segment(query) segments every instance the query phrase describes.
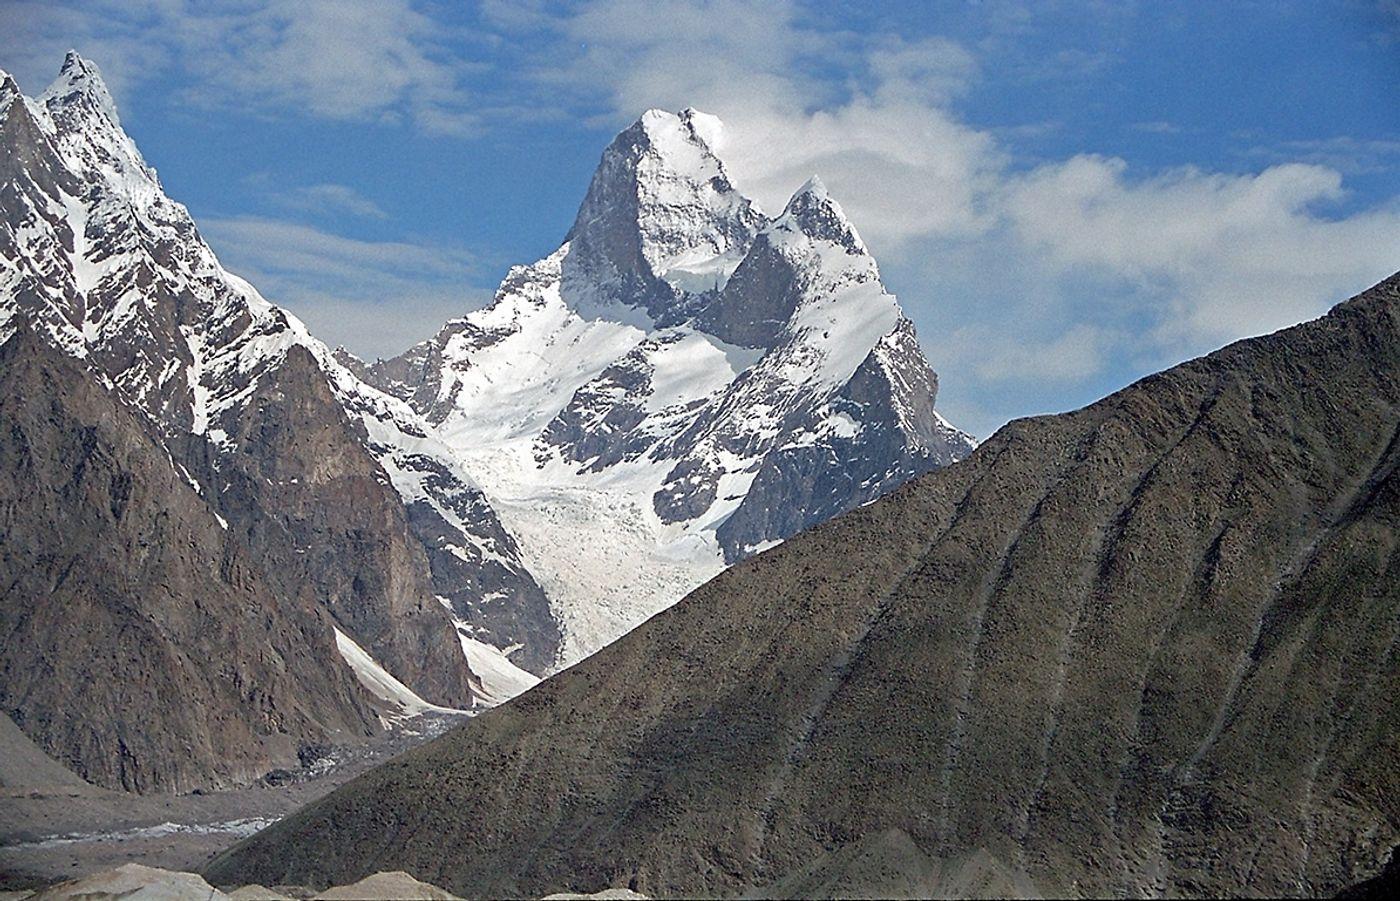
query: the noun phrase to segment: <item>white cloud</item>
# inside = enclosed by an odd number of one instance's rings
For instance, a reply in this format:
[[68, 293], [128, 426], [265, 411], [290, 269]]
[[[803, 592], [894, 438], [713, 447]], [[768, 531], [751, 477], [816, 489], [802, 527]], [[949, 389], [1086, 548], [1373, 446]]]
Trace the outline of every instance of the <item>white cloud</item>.
[[938, 108], [903, 100], [890, 101], [861, 96], [839, 107], [812, 112], [734, 109], [722, 113], [727, 128], [722, 154], [737, 184], [771, 210], [781, 209], [789, 194], [813, 174], [820, 174], [863, 234], [880, 251], [897, 252], [909, 237], [972, 235], [989, 227], [986, 201], [992, 196], [1003, 160], [992, 136], [963, 125]]
[[208, 0], [95, 0], [85, 3], [16, 2], [4, 12], [13, 27], [0, 30], [0, 51], [37, 86], [52, 75], [64, 51], [72, 46], [97, 61], [119, 96], [135, 83], [173, 74], [187, 79], [186, 99], [214, 108], [231, 105], [266, 113], [289, 113], [355, 121], [408, 121], [435, 132], [470, 133], [481, 124], [462, 85], [463, 77], [480, 66], [462, 56], [460, 44], [449, 49], [442, 27], [408, 0], [379, 0], [373, 3], [348, 3], [337, 0]]
[[[874, 249], [936, 356], [935, 367], [965, 366], [980, 382], [1089, 380], [1108, 370], [1135, 369], [1309, 318], [1400, 267], [1400, 220], [1396, 205], [1334, 217], [1324, 212], [1346, 198], [1341, 175], [1331, 166], [1283, 164], [1242, 176], [1187, 169], [1162, 173], [1132, 173], [1123, 160], [1084, 155], [1022, 171], [1004, 142], [1007, 134], [969, 124], [951, 106], [981, 75], [986, 47], [969, 48], [941, 39], [910, 43], [891, 37], [812, 33], [795, 8], [734, 2], [641, 4], [632, 0], [598, 0], [552, 24], [566, 38], [539, 63], [578, 90], [591, 86], [618, 125], [650, 106], [696, 106], [719, 115], [726, 125], [719, 151], [736, 183], [772, 212], [811, 174], [819, 173]], [[1041, 69], [1063, 65], [1079, 73], [1106, 60], [1069, 48], [1034, 62]], [[822, 65], [851, 73], [835, 86]], [[1166, 133], [1169, 123], [1145, 123], [1144, 129]]]
[[1400, 266], [1400, 208], [1381, 208], [1330, 220], [1315, 209], [1343, 197], [1341, 175], [1326, 167], [1296, 164], [1276, 166], [1254, 175], [1221, 175], [1187, 168], [1137, 182], [1126, 180], [1127, 166], [1122, 160], [1083, 156], [1037, 169], [1024, 178], [1013, 179], [1006, 190], [1004, 209], [1015, 235], [1055, 273], [1082, 266], [1123, 281], [1128, 302], [1151, 300], [1158, 308], [1144, 311], [1152, 325], [1151, 338], [1167, 345], [1197, 346], [1277, 329], [1321, 313], [1326, 306]]
[[460, 105], [457, 84], [462, 66], [440, 43], [438, 26], [406, 0], [380, 0], [374, 3], [344, 3], [337, 0], [277, 0], [257, 10], [210, 14], [198, 6], [181, 14], [190, 41], [182, 60], [200, 79], [194, 93], [214, 105], [231, 99], [270, 109], [299, 109], [331, 119], [413, 118], [435, 130], [457, 131], [473, 128], [476, 118]]

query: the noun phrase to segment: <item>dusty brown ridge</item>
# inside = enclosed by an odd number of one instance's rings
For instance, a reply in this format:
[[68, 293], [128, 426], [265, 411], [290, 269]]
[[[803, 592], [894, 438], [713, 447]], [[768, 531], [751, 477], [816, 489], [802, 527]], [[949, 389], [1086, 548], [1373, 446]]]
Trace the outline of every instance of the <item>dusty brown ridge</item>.
[[470, 897], [630, 885], [651, 896], [725, 894], [774, 883], [845, 844], [897, 828], [933, 861], [984, 860], [1049, 894], [1327, 894], [1377, 873], [1400, 838], [1400, 557], [1396, 556], [1400, 502], [1400, 277], [1393, 277], [1314, 322], [1241, 343], [1149, 378], [1077, 412], [1010, 423], [967, 459], [730, 570], [601, 653], [507, 705], [366, 775], [221, 856], [207, 871], [214, 883], [323, 884], [396, 868]]

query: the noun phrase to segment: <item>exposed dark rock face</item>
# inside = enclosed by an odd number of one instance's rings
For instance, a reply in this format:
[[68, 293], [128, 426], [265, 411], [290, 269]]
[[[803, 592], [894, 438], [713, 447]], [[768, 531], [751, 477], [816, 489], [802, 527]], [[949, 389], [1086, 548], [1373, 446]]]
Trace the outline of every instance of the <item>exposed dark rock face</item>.
[[911, 323], [901, 318], [893, 332], [871, 351], [848, 382], [831, 399], [824, 414], [848, 424], [846, 434], [834, 433], [811, 409], [803, 409], [783, 425], [794, 434], [826, 433], [821, 441], [807, 443], [795, 442], [766, 455], [742, 503], [716, 532], [729, 560], [738, 560], [776, 535], [791, 535], [886, 494], [914, 476], [954, 463], [967, 448], [934, 408], [938, 381], [919, 348]]
[[376, 733], [377, 720], [336, 650], [329, 619], [309, 593], [275, 593], [236, 535], [222, 526], [184, 470], [153, 437], [144, 415], [97, 382], [95, 375], [23, 326], [0, 349], [0, 709], [48, 754], [96, 785], [139, 791], [179, 791], [251, 781], [274, 766], [295, 761], [299, 745], [313, 741], [353, 739]]
[[227, 451], [214, 456], [203, 439], [189, 442], [205, 467], [195, 470], [201, 482], [215, 487], [214, 505], [246, 543], [277, 591], [288, 596], [304, 592], [323, 603], [341, 626], [378, 661], [427, 700], [446, 705], [464, 704], [472, 694], [456, 634], [436, 598], [425, 553], [411, 531], [408, 512], [383, 469], [367, 449], [363, 426], [349, 419], [314, 357], [304, 347], [292, 347], [276, 369], [258, 381], [248, 402], [226, 423]]
[[1329, 895], [1378, 874], [1400, 839], [1400, 276], [1396, 276], [1311, 323], [1241, 343], [1152, 377], [1077, 412], [1010, 423], [964, 460], [735, 566], [603, 651], [514, 701], [375, 771], [236, 847], [209, 868], [215, 882], [325, 883], [392, 866], [465, 895], [527, 896], [564, 883], [585, 891], [630, 883], [651, 896], [720, 894], [777, 884], [846, 845], [896, 829], [941, 866], [979, 860], [971, 884], [1029, 884], [1050, 895]]

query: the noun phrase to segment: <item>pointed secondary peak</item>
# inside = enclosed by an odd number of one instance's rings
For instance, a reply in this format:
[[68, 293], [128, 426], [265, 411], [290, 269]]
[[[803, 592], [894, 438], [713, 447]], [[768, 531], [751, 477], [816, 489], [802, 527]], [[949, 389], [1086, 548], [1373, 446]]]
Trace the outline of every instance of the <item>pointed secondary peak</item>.
[[51, 108], [64, 107], [85, 103], [95, 112], [108, 118], [114, 125], [121, 126], [115, 104], [96, 64], [80, 55], [76, 50], [70, 50], [66, 55], [58, 77], [41, 96], [40, 100]]
[[779, 227], [794, 229], [811, 238], [828, 241], [843, 247], [851, 254], [867, 254], [866, 247], [841, 207], [830, 195], [825, 185], [818, 176], [812, 175], [791, 198], [778, 222]]
[[71, 72], [96, 73], [96, 66], [81, 56], [76, 49], [70, 49], [66, 54], [60, 70], [61, 74], [67, 74]]
[[829, 197], [827, 189], [824, 183], [818, 175], [814, 174], [794, 193], [794, 198], [800, 197], [804, 195], [814, 195], [814, 197], [823, 200]]

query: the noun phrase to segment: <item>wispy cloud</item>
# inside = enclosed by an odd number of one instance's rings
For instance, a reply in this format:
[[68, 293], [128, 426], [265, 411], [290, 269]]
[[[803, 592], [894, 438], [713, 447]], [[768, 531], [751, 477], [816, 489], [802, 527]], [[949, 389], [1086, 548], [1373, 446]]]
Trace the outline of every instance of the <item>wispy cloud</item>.
[[1170, 122], [1158, 120], [1134, 123], [1131, 127], [1134, 131], [1149, 134], [1159, 134], [1163, 135], [1178, 134], [1183, 130], [1178, 126]]
[[1294, 161], [1326, 166], [1348, 175], [1357, 175], [1390, 172], [1400, 173], [1400, 138], [1382, 139], [1358, 139], [1344, 134], [1324, 139], [1292, 140], [1251, 147], [1246, 154], [1249, 158], [1272, 162]]
[[273, 173], [262, 172], [244, 179], [243, 183], [274, 206], [285, 210], [310, 214], [317, 217], [338, 218], [347, 217], [370, 220], [387, 220], [390, 216], [381, 206], [351, 186], [333, 183], [293, 186], [281, 185]]
[[435, 332], [442, 322], [485, 304], [491, 293], [472, 286], [477, 262], [470, 252], [457, 248], [402, 242], [357, 240], [302, 224], [257, 217], [206, 218], [200, 227], [226, 267], [252, 282], [270, 300], [286, 307], [305, 320], [315, 334], [332, 345], [343, 344], [369, 356], [391, 356]]
[[433, 132], [470, 133], [480, 125], [462, 81], [481, 66], [462, 53], [472, 44], [458, 33], [449, 47], [443, 27], [408, 0], [380, 0], [374, 3], [344, 3], [337, 0], [267, 0], [258, 4], [241, 0], [92, 0], [80, 3], [19, 2], [8, 4], [5, 15], [13, 27], [0, 30], [0, 51], [27, 75], [38, 78], [72, 45], [98, 60], [120, 94], [137, 82], [174, 75], [185, 80], [184, 99], [213, 108], [230, 105], [270, 114], [290, 113], [353, 121], [411, 122]]

